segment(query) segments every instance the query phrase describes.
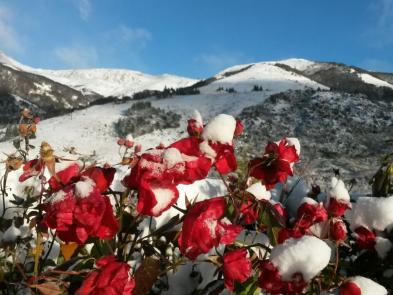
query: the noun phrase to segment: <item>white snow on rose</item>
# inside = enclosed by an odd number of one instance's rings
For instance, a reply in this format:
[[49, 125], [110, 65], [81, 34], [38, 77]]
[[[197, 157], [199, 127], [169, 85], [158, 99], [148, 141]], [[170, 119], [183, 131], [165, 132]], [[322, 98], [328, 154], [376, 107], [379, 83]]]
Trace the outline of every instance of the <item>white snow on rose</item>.
[[216, 153], [211, 147], [208, 142], [207, 139], [199, 144], [199, 147], [201, 151], [202, 152], [208, 157], [213, 160], [214, 160], [217, 154]]
[[232, 142], [236, 126], [236, 121], [234, 117], [230, 115], [224, 114], [220, 114], [209, 121], [209, 122], [204, 129], [202, 133], [202, 138], [206, 140], [210, 140], [213, 142], [218, 142], [224, 144], [232, 144]]
[[324, 241], [312, 236], [304, 236], [298, 239], [291, 238], [287, 240], [282, 244], [275, 246], [272, 250], [269, 259], [277, 268], [284, 281], [290, 281], [295, 273], [302, 273], [304, 281], [308, 282], [327, 266], [330, 260], [331, 254], [331, 249]]
[[287, 140], [287, 142], [289, 146], [294, 146], [296, 150], [297, 155], [300, 156], [301, 149], [300, 142], [298, 139], [299, 138], [290, 137], [285, 139]]
[[260, 182], [256, 182], [247, 188], [246, 191], [253, 195], [257, 200], [269, 200], [271, 199], [271, 195], [270, 191], [267, 191], [265, 186]]
[[169, 148], [165, 150], [163, 154], [163, 162], [166, 164], [167, 168], [171, 168], [175, 166], [176, 164], [181, 163], [183, 162], [183, 158], [182, 155], [178, 149], [174, 148]]
[[389, 229], [393, 227], [393, 196], [385, 198], [365, 197], [360, 197], [357, 201], [353, 206], [352, 211], [350, 215], [350, 227], [352, 231], [356, 230], [357, 228], [362, 226], [370, 230], [384, 231], [385, 229]]
[[162, 188], [156, 187], [158, 188], [153, 188], [152, 190], [155, 196], [155, 198], [157, 202], [152, 209], [153, 214], [155, 215], [162, 211], [164, 208], [168, 207], [168, 204], [172, 202], [172, 200], [176, 197], [174, 191], [170, 189], [166, 188]]
[[331, 181], [331, 187], [328, 193], [328, 199], [333, 198], [339, 201], [350, 202], [350, 196], [348, 191], [345, 186], [344, 182], [342, 180], [335, 177], [333, 177]]
[[203, 120], [201, 115], [199, 111], [198, 110], [194, 110], [190, 118], [190, 119], [194, 119], [198, 124], [198, 127], [203, 127]]
[[95, 182], [90, 178], [89, 177], [85, 177], [80, 181], [78, 181], [75, 185], [75, 194], [77, 197], [84, 198], [89, 196], [92, 191], [93, 191], [95, 186]]
[[350, 278], [347, 280], [355, 284], [359, 287], [361, 291], [361, 295], [384, 295], [388, 294], [386, 288], [370, 279], [365, 277], [360, 276], [357, 276]]

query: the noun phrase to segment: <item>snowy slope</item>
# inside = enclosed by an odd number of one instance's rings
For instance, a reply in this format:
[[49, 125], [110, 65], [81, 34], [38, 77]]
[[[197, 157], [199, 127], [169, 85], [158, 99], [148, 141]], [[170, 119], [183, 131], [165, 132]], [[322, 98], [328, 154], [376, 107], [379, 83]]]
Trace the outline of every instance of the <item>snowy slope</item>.
[[[38, 146], [44, 140], [48, 141], [61, 154], [64, 148], [74, 147], [83, 154], [88, 155], [96, 152], [98, 161], [107, 161], [114, 163], [119, 160], [118, 151], [118, 147], [116, 143], [117, 137], [113, 125], [134, 102], [130, 101], [122, 104], [116, 104], [112, 103], [94, 106], [65, 115], [48, 119], [41, 121], [38, 128], [37, 137], [33, 143]], [[142, 144], [144, 148], [149, 148], [157, 146], [161, 141], [168, 144], [185, 135], [187, 118], [191, 114], [193, 110], [198, 109], [206, 121], [213, 116], [222, 113], [228, 113], [236, 116], [244, 107], [250, 106], [264, 101], [268, 94], [266, 93], [246, 93], [248, 94], [236, 93], [232, 94], [226, 93], [225, 94], [181, 96], [165, 99], [151, 101], [153, 106], [168, 110], [172, 110], [183, 116], [180, 127], [176, 129], [159, 130], [136, 138], [137, 142]], [[7, 153], [12, 153], [14, 149], [11, 142], [0, 142], [0, 151]]]
[[366, 73], [359, 73], [358, 76], [366, 83], [374, 85], [380, 87], [388, 87], [393, 89], [393, 85], [385, 81], [371, 75]]
[[[275, 65], [276, 62], [261, 62], [261, 63], [241, 65], [229, 68], [219, 73], [215, 76], [216, 80], [208, 85], [201, 88], [201, 93], [212, 93], [216, 92], [218, 88], [233, 88], [238, 92], [250, 92], [254, 85], [261, 86], [265, 89], [274, 92], [278, 92], [285, 91], [289, 89], [300, 89], [311, 88], [315, 89], [319, 88], [324, 89], [328, 89], [327, 87], [304, 76], [284, 69]], [[237, 72], [234, 74], [230, 74], [233, 72]]]
[[176, 88], [189, 86], [197, 82], [197, 80], [171, 75], [166, 74], [158, 76], [155, 76], [135, 71], [118, 69], [86, 69], [84, 70], [35, 70], [36, 73], [47, 77], [55, 81], [72, 87], [85, 93], [97, 93], [106, 96], [132, 96], [133, 93], [145, 90], [162, 90], [166, 87], [171, 88]]

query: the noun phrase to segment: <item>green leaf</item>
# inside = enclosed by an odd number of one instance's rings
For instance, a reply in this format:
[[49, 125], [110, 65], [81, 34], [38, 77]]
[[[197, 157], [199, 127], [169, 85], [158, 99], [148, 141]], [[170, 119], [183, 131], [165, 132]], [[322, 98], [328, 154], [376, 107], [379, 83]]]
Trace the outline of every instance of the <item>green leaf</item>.
[[258, 282], [256, 278], [252, 277], [245, 281], [247, 282], [241, 283], [235, 282], [235, 287], [234, 294], [239, 295], [255, 295], [260, 294], [260, 289], [258, 286]]
[[271, 244], [274, 246], [277, 244], [278, 233], [283, 227], [282, 223], [281, 218], [275, 211], [275, 209], [267, 204], [265, 204], [263, 208], [259, 217], [258, 222], [260, 226], [265, 226], [267, 229], [268, 236]]

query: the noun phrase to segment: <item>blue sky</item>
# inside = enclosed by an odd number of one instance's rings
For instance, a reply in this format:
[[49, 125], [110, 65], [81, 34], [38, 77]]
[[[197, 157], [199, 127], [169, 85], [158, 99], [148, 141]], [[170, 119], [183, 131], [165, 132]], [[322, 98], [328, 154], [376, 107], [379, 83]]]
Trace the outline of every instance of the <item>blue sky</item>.
[[298, 57], [316, 60], [335, 61], [379, 71], [393, 71], [393, 0], [203, 0], [16, 0], [0, 0], [0, 49], [21, 62], [35, 67], [56, 69], [100, 67], [127, 68], [155, 74], [170, 73], [197, 78], [209, 76], [224, 68], [235, 64]]

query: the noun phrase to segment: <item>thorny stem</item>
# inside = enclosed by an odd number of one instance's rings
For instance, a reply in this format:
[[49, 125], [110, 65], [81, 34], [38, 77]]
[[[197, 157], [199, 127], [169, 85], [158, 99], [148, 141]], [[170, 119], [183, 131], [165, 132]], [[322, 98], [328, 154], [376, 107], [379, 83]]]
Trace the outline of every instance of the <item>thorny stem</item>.
[[173, 208], [184, 214], [188, 213], [187, 212], [187, 210], [181, 208], [175, 205], [172, 205]]
[[44, 266], [44, 264], [46, 261], [53, 247], [56, 237], [56, 232], [54, 235], [52, 232], [52, 240], [50, 244], [47, 252], [45, 256], [40, 265], [39, 271], [41, 272]]
[[339, 248], [337, 242], [336, 245], [336, 258], [334, 270], [334, 274], [336, 275], [338, 267], [339, 261]]
[[5, 173], [2, 180], [2, 185], [1, 189], [2, 197], [3, 207], [3, 211], [1, 217], [2, 218], [4, 217], [6, 210], [5, 200], [5, 196], [7, 195], [6, 191], [7, 179], [8, 173], [8, 169], [6, 169]]
[[219, 175], [225, 186], [228, 192], [228, 194], [231, 200], [234, 207], [235, 213], [235, 220], [240, 214], [240, 213], [236, 205], [234, 195], [233, 197], [233, 193], [229, 186], [224, 177], [220, 172]]
[[336, 276], [339, 262], [339, 245], [336, 241], [335, 247], [335, 251], [336, 253], [334, 268], [334, 272], [332, 276], [330, 278], [328, 286], [330, 286], [333, 282], [334, 277]]
[[36, 245], [35, 251], [34, 266], [34, 276], [37, 277], [38, 277], [39, 269], [39, 258], [41, 253], [40, 248], [42, 238], [41, 233], [37, 232]]

